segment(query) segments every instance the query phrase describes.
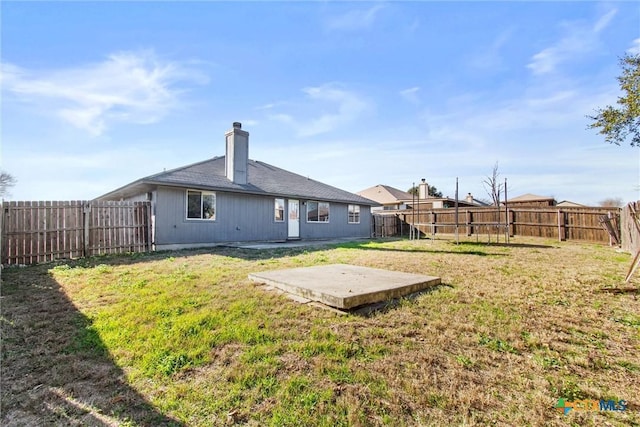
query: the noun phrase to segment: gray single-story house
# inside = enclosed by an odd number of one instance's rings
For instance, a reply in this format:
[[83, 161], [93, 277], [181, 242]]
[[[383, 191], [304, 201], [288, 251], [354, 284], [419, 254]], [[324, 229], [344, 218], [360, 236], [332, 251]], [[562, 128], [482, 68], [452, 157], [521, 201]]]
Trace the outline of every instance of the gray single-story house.
[[241, 123], [235, 122], [232, 129], [226, 133], [226, 155], [145, 177], [101, 196], [96, 200], [152, 201], [152, 240], [156, 249], [173, 249], [210, 246], [225, 242], [264, 241], [281, 241], [293, 239], [367, 238], [371, 236], [371, 206], [378, 206], [377, 202], [262, 162], [248, 159], [249, 133], [241, 129]]

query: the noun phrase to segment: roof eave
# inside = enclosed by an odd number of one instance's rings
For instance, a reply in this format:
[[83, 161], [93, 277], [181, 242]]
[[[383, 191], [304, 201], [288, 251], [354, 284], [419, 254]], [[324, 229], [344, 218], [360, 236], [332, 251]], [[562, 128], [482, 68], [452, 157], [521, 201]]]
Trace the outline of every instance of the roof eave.
[[240, 188], [236, 188], [232, 189], [219, 186], [210, 186], [194, 183], [175, 183], [158, 181], [146, 179], [140, 179], [96, 198], [96, 200], [107, 200], [122, 199], [135, 196], [150, 191], [159, 186], [207, 191], [212, 191], [272, 197], [294, 198], [327, 202], [355, 204], [373, 206], [382, 206], [378, 203], [367, 198], [349, 199], [325, 198], [300, 194], [288, 193], [276, 193]]
[[152, 182], [145, 179], [140, 179], [97, 197], [93, 200], [117, 200], [135, 196], [152, 190], [157, 184]]

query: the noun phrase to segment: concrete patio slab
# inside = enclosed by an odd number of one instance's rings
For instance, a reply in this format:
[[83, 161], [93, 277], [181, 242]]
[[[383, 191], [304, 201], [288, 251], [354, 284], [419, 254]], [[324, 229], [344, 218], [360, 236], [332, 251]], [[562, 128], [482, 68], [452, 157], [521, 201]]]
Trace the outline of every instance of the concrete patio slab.
[[267, 284], [295, 295], [333, 307], [341, 309], [349, 309], [363, 305], [384, 301], [404, 296], [440, 284], [442, 280], [438, 277], [393, 271], [343, 264], [330, 265], [262, 272], [249, 274], [249, 279], [255, 282]]

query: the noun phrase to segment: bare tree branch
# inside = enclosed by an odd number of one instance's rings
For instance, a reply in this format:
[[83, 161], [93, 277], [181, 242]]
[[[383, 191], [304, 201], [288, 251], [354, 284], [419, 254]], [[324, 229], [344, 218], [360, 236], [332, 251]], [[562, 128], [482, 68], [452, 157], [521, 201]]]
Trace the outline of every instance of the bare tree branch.
[[599, 202], [599, 205], [603, 207], [622, 207], [624, 203], [623, 202], [622, 198], [618, 197], [609, 197]]
[[493, 168], [491, 176], [487, 176], [485, 180], [482, 181], [484, 187], [491, 200], [495, 206], [500, 206], [500, 199], [502, 192], [504, 188], [504, 184], [499, 182], [498, 162], [496, 162]]
[[0, 197], [8, 195], [8, 189], [13, 186], [14, 186], [17, 181], [16, 180], [13, 176], [8, 173], [4, 171], [0, 171]]

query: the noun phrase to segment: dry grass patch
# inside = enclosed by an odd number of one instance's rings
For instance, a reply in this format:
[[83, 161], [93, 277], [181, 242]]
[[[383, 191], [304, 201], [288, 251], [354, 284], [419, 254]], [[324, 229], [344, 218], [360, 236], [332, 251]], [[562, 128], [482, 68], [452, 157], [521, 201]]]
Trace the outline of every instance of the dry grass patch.
[[[66, 264], [7, 269], [3, 272], [2, 299], [3, 356], [2, 425], [18, 425], [35, 420], [56, 424], [92, 424], [91, 420], [114, 425], [222, 425], [234, 423], [252, 425], [566, 425], [639, 424], [640, 390], [640, 303], [636, 292], [602, 292], [620, 284], [631, 257], [601, 246], [518, 239], [513, 246], [423, 240], [349, 243], [326, 248], [256, 251], [224, 248], [85, 260]], [[246, 276], [252, 272], [339, 262], [442, 277], [443, 285], [365, 315], [355, 313], [345, 316], [298, 303], [251, 283]], [[553, 408], [560, 397], [568, 399], [626, 399], [630, 404], [626, 412], [576, 412], [565, 416]]]

